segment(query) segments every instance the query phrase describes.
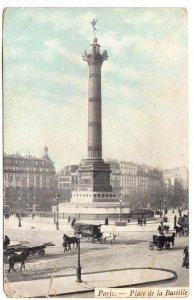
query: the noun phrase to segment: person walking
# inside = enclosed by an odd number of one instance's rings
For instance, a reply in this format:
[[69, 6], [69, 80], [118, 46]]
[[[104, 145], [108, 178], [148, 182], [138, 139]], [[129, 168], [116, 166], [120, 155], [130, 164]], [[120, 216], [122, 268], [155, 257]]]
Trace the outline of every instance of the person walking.
[[176, 228], [177, 222], [177, 218], [175, 214], [174, 219], [174, 230]]
[[184, 249], [183, 254], [183, 260], [182, 267], [190, 268], [189, 267], [189, 251], [187, 245]]

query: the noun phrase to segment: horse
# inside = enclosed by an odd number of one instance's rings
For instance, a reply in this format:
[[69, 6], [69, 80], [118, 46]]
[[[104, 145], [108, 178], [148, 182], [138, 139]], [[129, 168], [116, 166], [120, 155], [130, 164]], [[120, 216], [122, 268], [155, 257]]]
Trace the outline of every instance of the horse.
[[63, 245], [64, 249], [64, 253], [65, 252], [70, 250], [70, 246], [68, 242], [66, 241], [64, 241], [62, 245]]
[[106, 241], [109, 237], [110, 239], [110, 243], [113, 244], [111, 243], [116, 243], [116, 237], [120, 236], [118, 235], [120, 234], [113, 233], [109, 233], [103, 232], [102, 236], [105, 243], [106, 243]]
[[[63, 236], [64, 243], [65, 242], [69, 243], [68, 244], [69, 250], [71, 250], [71, 244], [73, 244], [73, 249], [77, 249], [78, 245], [78, 238], [74, 236], [75, 237], [70, 237], [65, 234]], [[76, 248], [74, 248], [74, 244], [76, 244]]]
[[14, 268], [14, 264], [18, 262], [21, 262], [20, 270], [22, 270], [22, 266], [25, 270], [25, 261], [30, 254], [31, 249], [26, 249], [24, 250], [20, 253], [21, 254], [13, 253], [11, 254], [8, 260], [9, 264], [9, 268], [8, 272], [12, 271], [10, 270], [17, 271]]
[[178, 233], [179, 235], [179, 237], [183, 235], [184, 235], [184, 231], [182, 226], [174, 226], [174, 228], [176, 232], [176, 237]]

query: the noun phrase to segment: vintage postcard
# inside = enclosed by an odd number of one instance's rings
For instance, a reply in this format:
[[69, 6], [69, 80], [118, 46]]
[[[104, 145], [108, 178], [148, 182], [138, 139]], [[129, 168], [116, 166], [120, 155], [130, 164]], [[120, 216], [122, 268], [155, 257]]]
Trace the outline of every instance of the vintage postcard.
[[3, 10], [3, 182], [3, 209], [4, 235], [3, 239], [4, 279], [4, 291], [7, 297], [16, 298], [63, 297], [100, 298], [189, 297], [189, 195], [188, 135], [188, 17], [186, 8], [160, 8], [132, 7], [98, 8], [82, 7], [66, 8], [10, 7]]

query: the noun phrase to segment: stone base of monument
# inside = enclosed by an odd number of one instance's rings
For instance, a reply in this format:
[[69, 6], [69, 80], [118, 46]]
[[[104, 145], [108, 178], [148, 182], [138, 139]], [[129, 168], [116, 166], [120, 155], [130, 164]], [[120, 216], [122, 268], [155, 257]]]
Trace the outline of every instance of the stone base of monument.
[[[120, 215], [120, 203], [111, 202], [105, 203], [77, 203], [69, 202], [67, 203], [60, 203], [59, 206], [59, 215], [64, 216], [62, 217], [67, 218], [70, 216], [72, 220], [72, 218], [76, 218], [76, 220], [97, 220], [105, 222], [104, 221], [106, 217], [110, 220], [118, 220]], [[130, 211], [130, 205], [128, 204], [123, 204], [121, 210], [122, 219], [127, 221], [129, 217]]]

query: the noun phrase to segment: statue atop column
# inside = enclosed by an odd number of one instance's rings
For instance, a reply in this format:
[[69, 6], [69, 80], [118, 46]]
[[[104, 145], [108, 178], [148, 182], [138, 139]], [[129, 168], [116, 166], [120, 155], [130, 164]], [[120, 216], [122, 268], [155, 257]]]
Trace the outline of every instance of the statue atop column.
[[98, 31], [96, 27], [96, 25], [99, 19], [93, 19], [92, 22], [89, 22], [92, 24], [93, 32], [96, 39], [96, 31]]

